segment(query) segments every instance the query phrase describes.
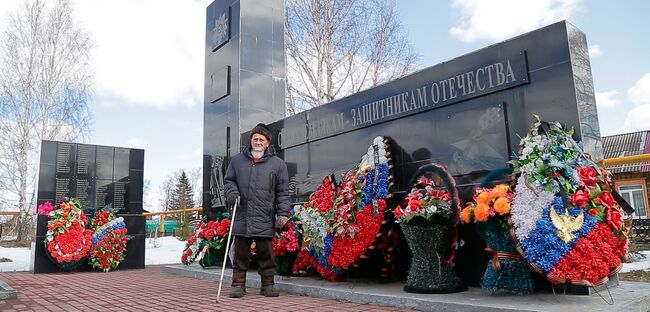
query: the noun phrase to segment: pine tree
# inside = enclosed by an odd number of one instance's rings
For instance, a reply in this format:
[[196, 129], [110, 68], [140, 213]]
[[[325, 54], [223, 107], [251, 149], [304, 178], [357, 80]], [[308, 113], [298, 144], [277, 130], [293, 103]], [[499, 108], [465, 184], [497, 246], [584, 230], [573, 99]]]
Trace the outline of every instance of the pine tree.
[[[186, 174], [185, 171], [181, 171], [177, 182], [171, 197], [169, 210], [178, 210], [192, 208], [194, 207], [192, 187]], [[191, 233], [190, 222], [190, 213], [185, 212], [180, 215], [180, 220], [178, 236], [183, 240], [187, 239]]]
[[173, 190], [168, 210], [175, 210], [192, 208], [194, 207], [193, 196], [193, 190], [185, 171], [181, 171], [177, 182]]

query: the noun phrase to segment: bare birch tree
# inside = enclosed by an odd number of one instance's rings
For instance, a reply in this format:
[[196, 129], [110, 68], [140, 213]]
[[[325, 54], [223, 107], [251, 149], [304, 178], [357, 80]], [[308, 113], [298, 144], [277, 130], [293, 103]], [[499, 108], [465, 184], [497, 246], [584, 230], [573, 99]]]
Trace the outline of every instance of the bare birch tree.
[[418, 57], [411, 47], [400, 21], [394, 0], [286, 0], [286, 30], [285, 35], [287, 59], [287, 111], [291, 114], [320, 105], [400, 77], [412, 72], [415, 68]]
[[20, 241], [29, 229], [29, 222], [34, 213], [36, 189], [35, 184], [39, 144], [43, 140], [77, 141], [89, 132], [91, 118], [88, 105], [91, 93], [92, 74], [89, 66], [91, 43], [90, 36], [74, 22], [72, 5], [66, 0], [49, 1], [41, 0], [29, 0], [19, 9], [10, 15], [8, 26], [2, 34], [0, 45], [0, 160], [0, 198], [5, 206], [20, 211], [17, 234]]
[[202, 182], [203, 174], [202, 167], [197, 167], [188, 170], [187, 174], [190, 182], [190, 185], [194, 191], [194, 200], [195, 206], [202, 206], [203, 196], [202, 198], [203, 193], [202, 190], [203, 186]]
[[167, 211], [171, 210], [171, 203], [174, 187], [176, 182], [178, 178], [179, 173], [175, 172], [166, 177], [164, 181], [161, 184], [159, 188], [159, 203], [162, 211]]

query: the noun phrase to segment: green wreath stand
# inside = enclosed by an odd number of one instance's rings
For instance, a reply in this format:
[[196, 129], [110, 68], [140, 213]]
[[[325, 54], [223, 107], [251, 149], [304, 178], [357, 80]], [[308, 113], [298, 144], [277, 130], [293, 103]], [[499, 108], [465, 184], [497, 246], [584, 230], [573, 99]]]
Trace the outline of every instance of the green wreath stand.
[[422, 217], [416, 217], [407, 222], [399, 223], [412, 255], [411, 265], [408, 272], [406, 284], [403, 289], [407, 292], [418, 293], [448, 293], [464, 291], [466, 287], [451, 266], [449, 260], [455, 251], [452, 247], [452, 241], [457, 229], [459, 210], [459, 204], [458, 193], [453, 178], [441, 165], [433, 163], [419, 168], [410, 180], [409, 186], [414, 186], [419, 177], [427, 173], [433, 173], [441, 180], [442, 184], [452, 196], [452, 216], [450, 220], [439, 217], [435, 217], [430, 220]]
[[462, 282], [450, 266], [445, 263], [447, 257], [450, 253], [451, 249], [450, 243], [452, 231], [451, 226], [445, 222], [430, 221], [423, 218], [416, 217], [407, 223], [401, 223], [400, 225], [412, 254], [412, 259], [406, 282], [404, 289], [407, 292], [418, 293], [449, 293], [462, 291], [466, 289]]

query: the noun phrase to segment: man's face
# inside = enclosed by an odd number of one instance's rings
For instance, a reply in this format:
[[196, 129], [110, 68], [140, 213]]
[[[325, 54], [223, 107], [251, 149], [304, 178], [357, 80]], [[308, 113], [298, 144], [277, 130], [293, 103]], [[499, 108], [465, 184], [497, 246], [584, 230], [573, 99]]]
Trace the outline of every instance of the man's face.
[[266, 138], [264, 135], [258, 134], [253, 134], [253, 135], [251, 139], [251, 145], [253, 150], [257, 152], [263, 152], [269, 146], [270, 142]]

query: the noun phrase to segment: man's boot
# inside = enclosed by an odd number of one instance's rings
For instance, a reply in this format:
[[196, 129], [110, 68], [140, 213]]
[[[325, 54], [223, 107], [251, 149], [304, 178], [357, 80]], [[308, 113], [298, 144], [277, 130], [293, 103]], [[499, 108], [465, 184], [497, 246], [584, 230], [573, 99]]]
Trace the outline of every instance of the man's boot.
[[274, 275], [271, 275], [267, 276], [262, 276], [261, 278], [261, 282], [262, 288], [261, 286], [260, 292], [263, 296], [270, 297], [277, 297], [279, 296], [279, 292], [274, 288]]
[[246, 271], [236, 270], [238, 269], [233, 269], [233, 277], [232, 281], [230, 294], [230, 298], [240, 298], [244, 296], [245, 296], [246, 292], [245, 286], [246, 280]]

